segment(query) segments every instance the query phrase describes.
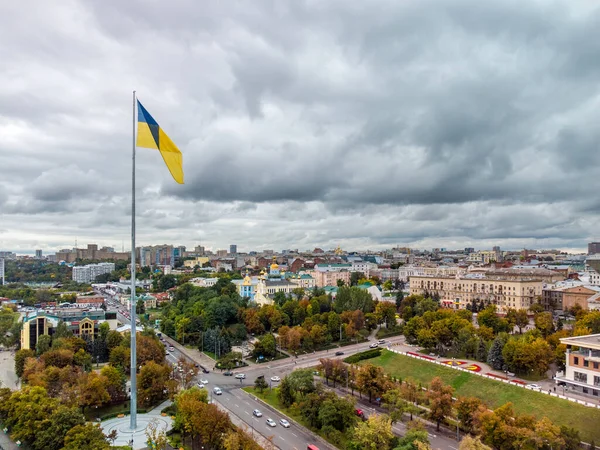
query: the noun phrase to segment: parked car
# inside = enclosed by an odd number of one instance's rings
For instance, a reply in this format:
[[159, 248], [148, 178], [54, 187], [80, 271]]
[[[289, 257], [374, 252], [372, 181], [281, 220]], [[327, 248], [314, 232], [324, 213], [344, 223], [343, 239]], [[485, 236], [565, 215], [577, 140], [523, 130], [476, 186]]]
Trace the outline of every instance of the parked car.
[[262, 414], [260, 410], [256, 409], [254, 410], [253, 411], [253, 415], [256, 417], [262, 417]]
[[541, 389], [541, 386], [540, 386], [536, 384], [529, 384], [525, 387], [527, 387], [531, 389]]
[[272, 378], [271, 376], [271, 381], [274, 382], [280, 382], [281, 380], [282, 379], [278, 376], [273, 376]]
[[233, 376], [233, 372], [228, 370], [229, 371], [226, 371], [222, 374], [225, 376]]
[[209, 372], [209, 370], [205, 368], [202, 368], [202, 372], [206, 374], [210, 373]]
[[373, 343], [368, 347], [373, 348], [377, 348], [379, 344], [377, 343]]
[[339, 356], [344, 355], [344, 352], [340, 351], [336, 351], [338, 352], [335, 352], [335, 356]]
[[284, 428], [288, 428], [290, 427], [290, 423], [288, 421], [284, 419], [280, 419], [280, 423]]
[[206, 386], [202, 383], [200, 381], [199, 383], [198, 381], [197, 386], [202, 389], [203, 388]]
[[208, 380], [206, 379], [201, 379], [200, 382], [201, 383], [206, 385], [207, 383], [208, 385]]
[[213, 388], [213, 393], [216, 395], [220, 395], [222, 394], [222, 390], [218, 387], [214, 387], [216, 388]]
[[235, 378], [238, 379], [245, 379], [245, 377], [246, 377], [244, 373], [239, 373], [235, 375]]
[[385, 340], [383, 339], [381, 339], [377, 342], [380, 344], [384, 344], [385, 342]]
[[273, 419], [269, 418], [266, 421], [267, 425], [271, 427], [275, 427], [276, 426], [276, 422]]

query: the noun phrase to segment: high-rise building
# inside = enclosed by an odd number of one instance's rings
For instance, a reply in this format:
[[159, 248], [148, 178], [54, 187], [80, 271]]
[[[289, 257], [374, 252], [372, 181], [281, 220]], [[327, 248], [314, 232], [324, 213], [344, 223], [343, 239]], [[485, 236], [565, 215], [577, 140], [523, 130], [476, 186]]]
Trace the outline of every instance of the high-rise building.
[[0, 279], [3, 286], [5, 283], [5, 262], [4, 258], [0, 258]]
[[115, 263], [99, 263], [97, 264], [91, 264], [83, 266], [74, 266], [72, 273], [72, 279], [79, 283], [90, 283], [94, 281], [98, 276], [106, 273], [110, 273], [115, 270]]
[[226, 257], [227, 255], [227, 250], [217, 250], [217, 253], [216, 253], [218, 257]]
[[35, 249], [35, 255], [36, 259], [42, 259], [43, 256], [42, 255], [43, 253], [41, 249], [37, 249], [36, 251]]
[[229, 248], [229, 253], [233, 255], [237, 254], [237, 245], [235, 244], [231, 244]]
[[588, 255], [599, 254], [600, 254], [600, 242], [590, 242], [592, 243], [588, 243]]

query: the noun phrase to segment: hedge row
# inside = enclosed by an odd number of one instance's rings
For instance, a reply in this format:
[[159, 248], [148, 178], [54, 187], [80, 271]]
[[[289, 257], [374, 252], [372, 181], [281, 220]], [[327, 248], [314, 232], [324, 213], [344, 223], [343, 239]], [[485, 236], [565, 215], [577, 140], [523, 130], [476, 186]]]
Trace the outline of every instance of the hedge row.
[[353, 364], [363, 360], [374, 358], [381, 356], [382, 349], [376, 348], [377, 349], [372, 349], [352, 355], [344, 359], [345, 363]]

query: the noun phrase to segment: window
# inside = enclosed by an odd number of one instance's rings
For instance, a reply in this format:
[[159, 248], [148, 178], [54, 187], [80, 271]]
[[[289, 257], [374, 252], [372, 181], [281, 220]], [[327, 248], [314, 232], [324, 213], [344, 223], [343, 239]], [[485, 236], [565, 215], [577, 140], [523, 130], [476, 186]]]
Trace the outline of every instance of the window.
[[584, 367], [589, 367], [589, 361], [585, 360], [584, 359], [584, 364], [583, 362]]
[[578, 365], [579, 363], [579, 359], [578, 357], [574, 357], [573, 361], [574, 365]]
[[587, 374], [575, 371], [574, 374], [574, 380], [577, 381], [585, 383], [587, 383]]
[[588, 389], [584, 387], [585, 388], [582, 388], [584, 394], [585, 392], [587, 394], [588, 393]]
[[599, 366], [598, 362], [594, 362], [593, 364], [593, 368], [596, 369], [600, 368], [599, 367]]
[[600, 386], [600, 376], [594, 376], [594, 385], [596, 386]]

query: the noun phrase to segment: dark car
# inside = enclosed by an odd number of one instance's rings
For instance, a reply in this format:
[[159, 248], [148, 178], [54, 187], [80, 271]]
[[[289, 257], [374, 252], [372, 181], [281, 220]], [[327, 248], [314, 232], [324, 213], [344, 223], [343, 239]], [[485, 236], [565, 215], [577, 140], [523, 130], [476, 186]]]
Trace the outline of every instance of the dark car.
[[203, 373], [208, 374], [209, 372], [209, 370], [205, 368], [202, 369]]
[[223, 374], [223, 375], [228, 376], [233, 376], [233, 372], [231, 371], [225, 371]]
[[338, 352], [335, 352], [335, 356], [339, 356], [344, 355], [344, 352], [340, 351], [336, 351]]

